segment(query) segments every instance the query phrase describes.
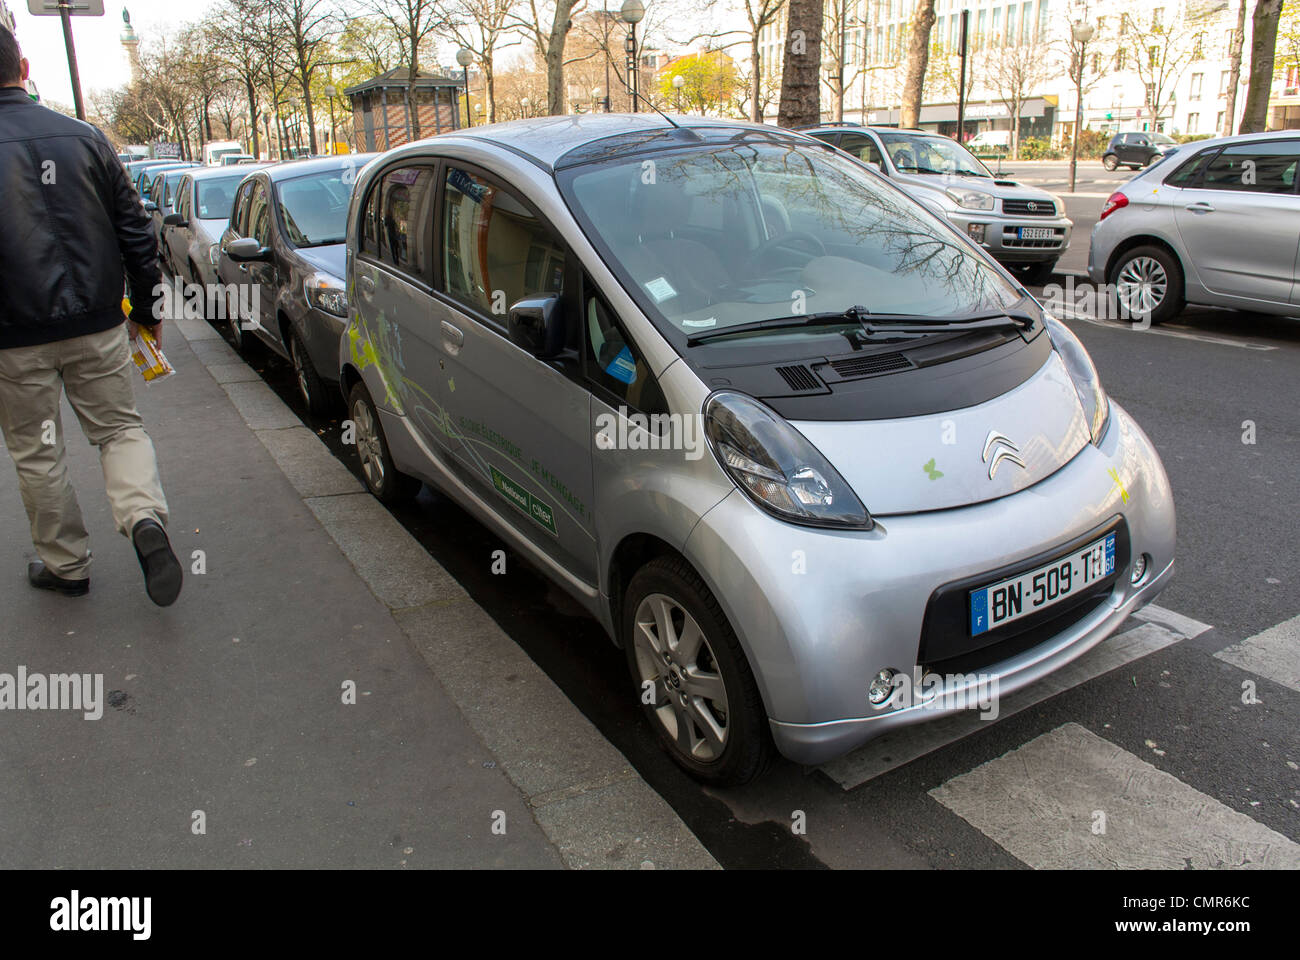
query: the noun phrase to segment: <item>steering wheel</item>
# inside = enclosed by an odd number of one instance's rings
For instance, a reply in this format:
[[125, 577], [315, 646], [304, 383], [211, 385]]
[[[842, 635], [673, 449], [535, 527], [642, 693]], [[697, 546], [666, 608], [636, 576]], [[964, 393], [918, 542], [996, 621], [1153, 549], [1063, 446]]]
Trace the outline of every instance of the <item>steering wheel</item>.
[[745, 259], [742, 269], [747, 273], [752, 269], [760, 268], [762, 259], [773, 250], [786, 246], [794, 246], [798, 250], [798, 244], [804, 244], [809, 248], [815, 257], [826, 256], [825, 244], [816, 236], [807, 231], [795, 230], [770, 238], [762, 243]]

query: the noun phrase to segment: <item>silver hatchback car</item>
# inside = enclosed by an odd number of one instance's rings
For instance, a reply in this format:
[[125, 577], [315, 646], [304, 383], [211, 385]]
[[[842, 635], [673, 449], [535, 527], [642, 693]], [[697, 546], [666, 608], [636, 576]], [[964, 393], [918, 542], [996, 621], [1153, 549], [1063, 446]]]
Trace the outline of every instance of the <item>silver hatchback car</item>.
[[1300, 132], [1281, 131], [1208, 140], [1181, 147], [1127, 182], [1109, 197], [1091, 234], [1088, 271], [1093, 283], [1108, 283], [1122, 312], [1158, 323], [1176, 316], [1187, 302], [1282, 315], [1300, 315], [1300, 229], [1300, 176]]
[[341, 376], [367, 485], [386, 502], [431, 483], [458, 501], [579, 600], [627, 652], [634, 695], [676, 762], [706, 783], [743, 783], [759, 773], [776, 750], [799, 763], [818, 764], [884, 732], [967, 708], [1040, 679], [1093, 647], [1163, 588], [1172, 571], [1176, 527], [1170, 485], [1156, 451], [1133, 419], [1105, 394], [1082, 344], [944, 220], [830, 146], [780, 129], [704, 120], [599, 114], [524, 121], [441, 135], [387, 152], [363, 169], [351, 199], [347, 245], [348, 322], [341, 340]]

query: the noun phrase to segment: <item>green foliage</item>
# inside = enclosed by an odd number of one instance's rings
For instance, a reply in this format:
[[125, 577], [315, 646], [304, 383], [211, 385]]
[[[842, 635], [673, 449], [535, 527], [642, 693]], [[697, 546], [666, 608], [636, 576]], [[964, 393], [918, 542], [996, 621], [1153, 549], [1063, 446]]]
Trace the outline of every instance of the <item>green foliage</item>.
[[[722, 51], [708, 51], [679, 58], [663, 70], [659, 80], [659, 93], [669, 108], [677, 108], [679, 95], [682, 109], [707, 113], [724, 113], [743, 86], [732, 58]], [[679, 93], [672, 81], [680, 75], [685, 81]]]

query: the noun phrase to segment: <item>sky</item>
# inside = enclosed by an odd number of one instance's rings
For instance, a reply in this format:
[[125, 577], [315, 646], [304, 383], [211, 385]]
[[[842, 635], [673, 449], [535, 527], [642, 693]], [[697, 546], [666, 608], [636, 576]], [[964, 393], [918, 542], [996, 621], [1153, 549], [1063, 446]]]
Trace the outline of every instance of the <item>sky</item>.
[[[123, 0], [105, 0], [105, 15], [100, 17], [73, 17], [72, 28], [83, 92], [88, 102], [92, 91], [109, 89], [126, 84], [129, 77], [126, 55], [119, 38], [124, 25], [121, 18]], [[32, 77], [42, 98], [72, 106], [73, 98], [60, 20], [57, 16], [34, 17], [27, 10], [27, 0], [4, 0], [16, 18], [16, 36], [31, 66]], [[138, 36], [143, 37], [200, 17], [213, 0], [126, 0], [125, 5], [130, 12], [133, 26]]]

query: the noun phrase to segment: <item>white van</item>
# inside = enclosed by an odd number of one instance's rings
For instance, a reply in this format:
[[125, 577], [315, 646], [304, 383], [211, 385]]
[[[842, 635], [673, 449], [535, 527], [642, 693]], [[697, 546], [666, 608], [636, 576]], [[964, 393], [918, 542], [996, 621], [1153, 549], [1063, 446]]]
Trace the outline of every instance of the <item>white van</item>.
[[244, 150], [240, 142], [233, 141], [212, 141], [203, 146], [203, 163], [207, 166], [222, 166], [221, 156], [225, 154], [244, 154]]

